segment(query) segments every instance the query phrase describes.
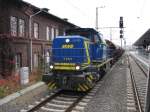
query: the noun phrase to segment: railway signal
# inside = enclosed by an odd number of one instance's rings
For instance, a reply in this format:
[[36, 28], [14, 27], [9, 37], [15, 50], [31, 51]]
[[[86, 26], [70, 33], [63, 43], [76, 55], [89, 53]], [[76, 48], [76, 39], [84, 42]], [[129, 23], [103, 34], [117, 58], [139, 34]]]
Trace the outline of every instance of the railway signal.
[[122, 16], [120, 17], [119, 26], [121, 28], [123, 28], [123, 17]]
[[122, 47], [122, 40], [124, 35], [123, 34], [123, 27], [124, 29], [123, 22], [123, 17], [121, 15], [119, 22], [120, 33], [121, 45], [121, 49]]

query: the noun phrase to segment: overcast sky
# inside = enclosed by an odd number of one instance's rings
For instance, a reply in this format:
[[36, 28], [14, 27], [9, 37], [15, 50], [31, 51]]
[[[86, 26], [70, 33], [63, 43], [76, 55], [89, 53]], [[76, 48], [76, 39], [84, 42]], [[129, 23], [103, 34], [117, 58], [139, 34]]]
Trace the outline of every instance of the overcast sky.
[[[38, 7], [43, 8], [50, 8], [49, 12], [61, 18], [68, 18], [69, 22], [70, 22], [77, 25], [81, 27], [90, 27], [95, 28], [96, 8], [97, 7], [105, 6], [105, 8], [99, 8], [98, 12], [99, 16], [99, 27], [118, 27], [119, 25], [119, 17], [123, 15], [124, 21], [124, 27], [126, 27], [124, 30], [124, 36], [127, 42], [127, 46], [132, 44], [145, 32], [149, 29], [150, 21], [150, 13], [149, 15], [150, 7], [150, 0], [24, 0]], [[119, 29], [113, 29], [111, 30], [107, 28], [104, 29], [99, 29], [102, 34], [103, 32], [104, 38], [110, 39], [110, 35], [112, 35], [112, 41], [120, 46]]]

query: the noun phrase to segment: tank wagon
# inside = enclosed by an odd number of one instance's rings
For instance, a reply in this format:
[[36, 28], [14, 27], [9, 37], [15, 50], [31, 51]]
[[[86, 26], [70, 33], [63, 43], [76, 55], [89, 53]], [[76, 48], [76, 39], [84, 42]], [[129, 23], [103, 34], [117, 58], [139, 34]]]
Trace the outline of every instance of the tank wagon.
[[66, 35], [64, 36], [59, 36], [57, 37], [53, 40], [50, 59], [49, 72], [43, 75], [42, 80], [47, 84], [50, 89], [55, 89], [57, 88], [65, 90], [81, 91], [84, 92], [90, 90], [95, 84], [104, 74], [110, 67], [113, 60], [113, 57], [109, 55], [111, 55], [111, 51], [110, 49], [104, 40], [103, 41], [102, 35], [95, 30], [91, 28], [79, 28], [75, 29], [71, 29], [66, 31]]

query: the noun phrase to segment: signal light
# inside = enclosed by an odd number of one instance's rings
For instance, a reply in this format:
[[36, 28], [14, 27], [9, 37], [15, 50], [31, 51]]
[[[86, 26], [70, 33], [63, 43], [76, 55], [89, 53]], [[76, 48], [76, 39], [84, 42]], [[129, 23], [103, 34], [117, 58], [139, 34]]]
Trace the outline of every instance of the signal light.
[[119, 26], [121, 28], [123, 28], [123, 17], [120, 17]]
[[120, 33], [121, 34], [123, 34], [123, 30], [121, 28]]
[[120, 34], [120, 38], [123, 38], [123, 35]]

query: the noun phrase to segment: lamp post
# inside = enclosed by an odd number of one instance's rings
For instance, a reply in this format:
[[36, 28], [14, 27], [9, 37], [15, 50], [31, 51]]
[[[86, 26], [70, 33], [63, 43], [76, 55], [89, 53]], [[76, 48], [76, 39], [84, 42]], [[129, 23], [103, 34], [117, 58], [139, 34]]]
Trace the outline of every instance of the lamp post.
[[46, 11], [44, 9], [40, 9], [39, 11], [31, 15], [29, 15], [29, 32], [30, 46], [30, 70], [32, 71], [33, 66], [32, 61], [33, 61], [32, 58], [33, 58], [32, 55], [32, 18], [37, 15], [43, 11]]
[[105, 6], [100, 6], [102, 7], [96, 7], [96, 28], [95, 26], [96, 30], [98, 30], [98, 9], [101, 8], [105, 8]]

